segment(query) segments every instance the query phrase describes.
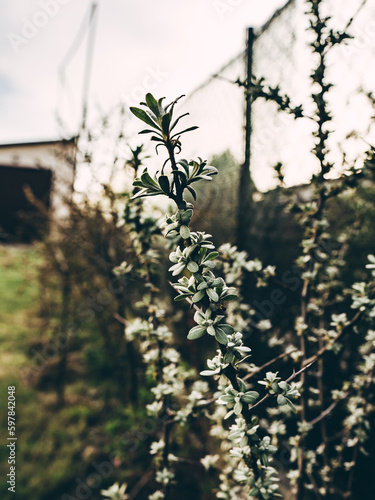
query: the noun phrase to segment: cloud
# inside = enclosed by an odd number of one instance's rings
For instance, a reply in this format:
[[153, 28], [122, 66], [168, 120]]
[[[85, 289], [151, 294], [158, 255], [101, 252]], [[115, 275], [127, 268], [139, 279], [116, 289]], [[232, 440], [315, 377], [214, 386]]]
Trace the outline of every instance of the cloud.
[[[180, 0], [135, 0], [124, 2], [116, 0], [99, 1], [97, 32], [92, 72], [90, 100], [91, 108], [98, 104], [105, 110], [114, 105], [122, 95], [131, 95], [135, 87], [141, 87], [151, 69], [166, 75], [158, 84], [158, 90], [170, 99], [179, 94], [188, 92], [244, 47], [246, 24], [261, 24], [283, 0], [270, 0], [264, 8], [256, 0], [229, 2], [234, 5], [223, 20], [218, 14], [213, 0], [191, 0], [187, 2]], [[18, 140], [20, 136], [35, 139], [55, 136], [58, 132], [55, 116], [57, 110], [62, 115], [72, 133], [77, 129], [81, 111], [83, 74], [85, 61], [87, 33], [74, 56], [65, 69], [65, 86], [58, 85], [58, 68], [79, 30], [91, 4], [90, 0], [2, 0], [0, 8], [0, 24], [3, 34], [3, 42], [0, 46], [3, 75], [0, 80], [2, 100], [12, 92], [12, 97], [8, 100], [0, 119], [0, 141]], [[9, 32], [23, 37], [28, 28], [30, 38], [16, 50], [9, 39]], [[58, 10], [54, 15], [52, 6], [57, 4]], [[44, 8], [49, 1], [51, 11]], [[90, 117], [96, 118], [93, 110]]]

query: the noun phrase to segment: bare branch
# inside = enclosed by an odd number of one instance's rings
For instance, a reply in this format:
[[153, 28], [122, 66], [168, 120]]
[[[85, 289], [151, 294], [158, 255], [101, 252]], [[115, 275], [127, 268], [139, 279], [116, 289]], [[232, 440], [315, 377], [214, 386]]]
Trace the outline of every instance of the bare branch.
[[[327, 343], [322, 347], [322, 348], [318, 350], [316, 354], [307, 359], [303, 361], [303, 365], [308, 364], [314, 362], [320, 358], [331, 346], [333, 344]], [[352, 319], [342, 330], [335, 339], [335, 343], [339, 338], [341, 338], [345, 332], [357, 322], [360, 317], [362, 313], [363, 312], [359, 310]]]
[[335, 401], [325, 410], [317, 417], [311, 421], [310, 420], [309, 425], [313, 426], [315, 425], [322, 420], [332, 412], [337, 405], [338, 405], [339, 401]]
[[297, 348], [294, 348], [286, 352], [282, 353], [264, 364], [260, 367], [257, 368], [257, 369], [243, 377], [243, 380], [248, 380], [260, 372], [280, 359], [284, 358], [285, 357], [298, 350]]

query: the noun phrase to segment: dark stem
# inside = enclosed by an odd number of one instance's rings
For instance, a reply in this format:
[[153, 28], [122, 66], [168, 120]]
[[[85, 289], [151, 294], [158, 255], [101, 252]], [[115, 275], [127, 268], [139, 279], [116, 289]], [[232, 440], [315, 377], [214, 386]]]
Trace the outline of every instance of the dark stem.
[[178, 208], [182, 208], [186, 205], [183, 199], [183, 191], [178, 173], [178, 169], [174, 153], [174, 146], [172, 142], [171, 142], [169, 138], [165, 144], [168, 151], [170, 161], [171, 161], [172, 172], [174, 180], [175, 190], [176, 188], [176, 193], [175, 197], [172, 192], [170, 197], [174, 200], [178, 207]]

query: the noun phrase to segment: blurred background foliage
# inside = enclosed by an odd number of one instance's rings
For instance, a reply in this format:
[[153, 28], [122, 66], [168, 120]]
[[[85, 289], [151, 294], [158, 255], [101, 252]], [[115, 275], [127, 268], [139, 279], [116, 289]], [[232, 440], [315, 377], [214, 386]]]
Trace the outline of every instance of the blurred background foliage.
[[[17, 398], [17, 477], [18, 497], [36, 500], [58, 500], [65, 494], [76, 498], [78, 484], [95, 471], [95, 465], [114, 457], [115, 466], [108, 477], [103, 477], [100, 486], [92, 484], [90, 496], [93, 500], [100, 499], [100, 490], [118, 480], [141, 490], [136, 498], [143, 499], [152, 491], [152, 484], [138, 485], [139, 479], [151, 470], [148, 448], [160, 424], [149, 423], [144, 406], [152, 401], [150, 390], [154, 382], [146, 373], [135, 341], [125, 339], [123, 319], [140, 316], [136, 304], [147, 292], [138, 271], [140, 254], [135, 251], [131, 233], [134, 229], [134, 209], [128, 195], [116, 194], [107, 186], [103, 186], [101, 202], [71, 203], [71, 220], [42, 235], [42, 240], [31, 245], [0, 247], [1, 290], [0, 327], [2, 358], [0, 369], [0, 389], [4, 395], [8, 385], [15, 385]], [[264, 194], [251, 192], [251, 212], [247, 229], [248, 253], [252, 257], [277, 266], [275, 281], [259, 289], [251, 276], [246, 276], [242, 291], [248, 303], [266, 300], [283, 272], [290, 269], [299, 251], [301, 233], [292, 213], [285, 208], [292, 197], [309, 197], [309, 186], [279, 188]], [[375, 181], [367, 177], [356, 191], [331, 203], [329, 216], [333, 237], [345, 226], [353, 229], [344, 277], [347, 284], [364, 279], [363, 272], [367, 254], [372, 253], [375, 239]], [[239, 167], [227, 150], [211, 160], [219, 171], [217, 180], [199, 189], [196, 213], [192, 225], [212, 233], [216, 246], [228, 241], [235, 243], [237, 223]], [[160, 291], [166, 304], [178, 347], [188, 368], [192, 365], [199, 370], [204, 368], [208, 342], [186, 343], [186, 333], [192, 324], [191, 311], [183, 306], [178, 316], [172, 316], [172, 291], [162, 285]], [[205, 474], [191, 462], [177, 467], [181, 498], [212, 499], [216, 478], [214, 470]], [[371, 457], [359, 458], [355, 469], [354, 498], [369, 499], [375, 496], [370, 467], [374, 460], [374, 435], [367, 448]], [[198, 458], [207, 454], [205, 425], [196, 424], [175, 438], [184, 456]], [[286, 304], [276, 306], [271, 318], [281, 343], [284, 336], [291, 336], [290, 310], [297, 306], [298, 293], [286, 289]], [[255, 364], [260, 365], [279, 353], [278, 343], [269, 348], [268, 333], [254, 328], [245, 341], [252, 347]], [[338, 369], [347, 374], [356, 352], [356, 337], [346, 341], [340, 367], [334, 361], [325, 374], [325, 384], [330, 385]], [[168, 248], [163, 238], [155, 233], [156, 249], [167, 267]], [[133, 269], [122, 282], [113, 270], [124, 261]], [[157, 234], [158, 209], [142, 222]], [[0, 487], [1, 499], [13, 498], [3, 478]], [[1, 477], [5, 478], [7, 450], [1, 447]], [[159, 284], [166, 282], [164, 273], [155, 269], [155, 279]], [[280, 361], [278, 370], [292, 370]], [[6, 432], [5, 419], [1, 419], [2, 434]]]

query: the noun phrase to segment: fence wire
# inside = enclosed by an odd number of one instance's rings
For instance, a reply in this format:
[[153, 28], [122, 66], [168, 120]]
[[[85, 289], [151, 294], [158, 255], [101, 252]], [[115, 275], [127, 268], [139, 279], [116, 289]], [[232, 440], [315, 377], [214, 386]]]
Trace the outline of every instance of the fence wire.
[[230, 150], [235, 159], [241, 163], [244, 159], [245, 107], [244, 93], [242, 88], [231, 83], [239, 79], [244, 80], [246, 76], [246, 49], [205, 82], [185, 99], [181, 111], [190, 113], [185, 122], [188, 125], [199, 125], [199, 130], [194, 134], [187, 134], [184, 138], [184, 151], [188, 152], [191, 157], [198, 155], [208, 159], [214, 155]]
[[[348, 30], [356, 37], [331, 51], [328, 62], [328, 79], [335, 84], [328, 99], [334, 118], [330, 127], [334, 132], [331, 137], [331, 160], [338, 165], [338, 171], [343, 163], [343, 154], [348, 161], [353, 161], [365, 151], [374, 129], [368, 126], [374, 113], [366, 93], [375, 92], [375, 2], [359, 0], [344, 3], [340, 0], [326, 0], [323, 14], [329, 14], [336, 29], [344, 29], [350, 19], [355, 16]], [[195, 134], [187, 134], [184, 138], [184, 155], [193, 157], [198, 154], [206, 158], [229, 150], [239, 163], [244, 162], [245, 138], [245, 99], [243, 89], [231, 82], [246, 79], [246, 49], [186, 97], [182, 110], [192, 115], [186, 120], [187, 126], [198, 124], [200, 128]], [[282, 92], [290, 96], [294, 105], [302, 104], [308, 112], [312, 112], [311, 89], [309, 75], [316, 62], [312, 56], [309, 44], [312, 35], [308, 29], [308, 20], [305, 14], [307, 7], [305, 0], [290, 0], [262, 28], [256, 31], [252, 52], [252, 72], [258, 78], [263, 76], [267, 84], [280, 86]], [[273, 167], [277, 162], [283, 163], [286, 183], [290, 185], [307, 182], [317, 167], [315, 159], [309, 152], [313, 146], [311, 133], [315, 125], [308, 119], [293, 120], [288, 114], [278, 113], [273, 103], [258, 100], [252, 104], [251, 161], [251, 175], [260, 191], [272, 188], [276, 182]], [[361, 137], [359, 142], [354, 135]]]

